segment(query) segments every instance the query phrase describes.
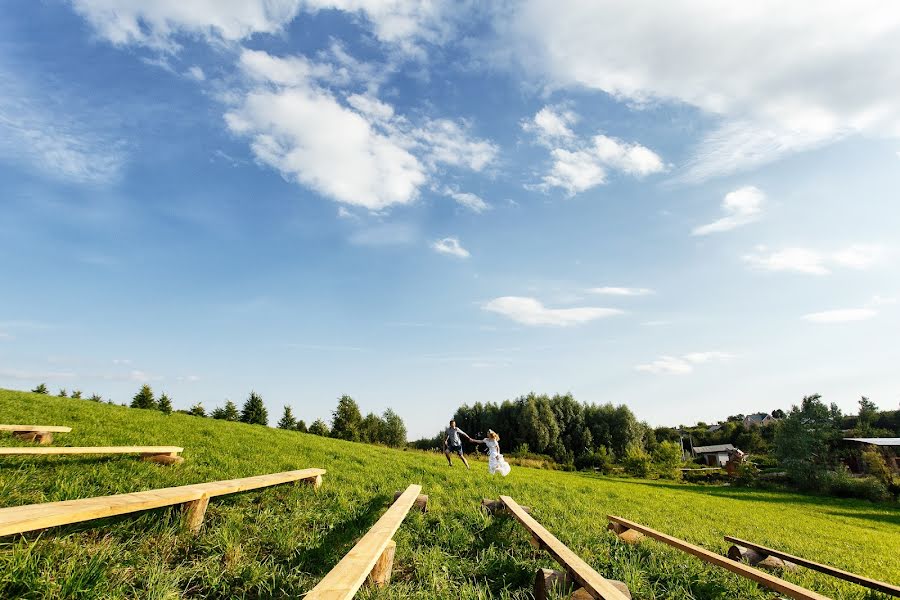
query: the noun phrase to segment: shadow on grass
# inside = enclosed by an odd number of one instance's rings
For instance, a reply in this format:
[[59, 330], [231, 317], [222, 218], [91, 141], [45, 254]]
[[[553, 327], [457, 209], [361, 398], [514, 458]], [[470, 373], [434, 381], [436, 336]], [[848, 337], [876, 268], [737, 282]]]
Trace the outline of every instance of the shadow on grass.
[[840, 517], [849, 517], [885, 523], [900, 527], [900, 512], [894, 514], [890, 514], [871, 512], [856, 512], [834, 511], [827, 511], [827, 514]]

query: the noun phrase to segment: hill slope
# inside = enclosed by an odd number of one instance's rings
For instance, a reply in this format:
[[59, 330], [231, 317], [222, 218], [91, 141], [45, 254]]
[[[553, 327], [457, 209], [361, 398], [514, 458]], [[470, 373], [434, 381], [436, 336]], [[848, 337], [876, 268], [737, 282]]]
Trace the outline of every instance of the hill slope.
[[[478, 511], [481, 498], [508, 494], [530, 507], [540, 521], [605, 576], [627, 581], [636, 598], [774, 598], [754, 584], [650, 540], [636, 547], [621, 545], [605, 529], [607, 512], [630, 518], [722, 553], [726, 548], [722, 534], [736, 535], [893, 583], [900, 581], [900, 509], [862, 502], [779, 493], [609, 478], [515, 467], [508, 479], [490, 478], [482, 461], [467, 472], [458, 462], [450, 469], [441, 455], [395, 450], [246, 425], [17, 392], [0, 390], [0, 422], [70, 425], [73, 433], [57, 435], [54, 445], [160, 444], [184, 446], [185, 464], [166, 468], [127, 457], [5, 457], [0, 460], [0, 505], [7, 506], [125, 492], [311, 467], [329, 470], [318, 494], [306, 486], [289, 485], [212, 500], [202, 532], [195, 539], [179, 531], [176, 511], [162, 510], [54, 529], [0, 541], [0, 598], [296, 598], [328, 571], [390, 504], [394, 491], [419, 482], [430, 497], [429, 514], [410, 514], [398, 533], [393, 585], [381, 591], [363, 591], [360, 598], [528, 598], [535, 569], [554, 565], [548, 555], [532, 550], [521, 527], [509, 520], [487, 518]], [[788, 579], [836, 598], [864, 598], [863, 589], [803, 569]], [[1, 445], [19, 444], [11, 436], [2, 435]]]

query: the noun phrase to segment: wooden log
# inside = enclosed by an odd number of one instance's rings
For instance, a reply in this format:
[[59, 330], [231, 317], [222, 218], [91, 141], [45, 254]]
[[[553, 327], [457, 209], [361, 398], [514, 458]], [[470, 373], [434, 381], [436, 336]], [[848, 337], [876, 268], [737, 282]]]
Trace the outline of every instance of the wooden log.
[[305, 479], [299, 481], [307, 485], [311, 485], [316, 491], [322, 486], [323, 479], [321, 475], [317, 475], [313, 477]]
[[[593, 600], [594, 597], [584, 588], [579, 588], [570, 596], [570, 600]], [[625, 583], [618, 580], [607, 580], [629, 600], [632, 598], [630, 591]]]
[[[505, 504], [499, 500], [492, 500], [485, 498], [482, 500], [481, 509], [489, 515], [493, 515], [504, 514], [508, 512]], [[529, 514], [532, 512], [529, 506], [520, 506], [520, 508]]]
[[769, 555], [737, 545], [732, 545], [727, 552], [727, 556], [731, 559], [737, 561], [742, 561], [754, 566], [766, 558]]
[[35, 442], [41, 445], [47, 445], [53, 442], [53, 435], [51, 432], [31, 431], [18, 431], [12, 433], [15, 437], [23, 441]]
[[613, 531], [621, 542], [632, 544], [637, 544], [643, 539], [644, 535], [637, 531], [628, 528], [618, 523], [610, 522], [608, 525], [608, 530]]
[[367, 579], [367, 584], [382, 587], [389, 584], [392, 572], [392, 567], [396, 549], [396, 541], [390, 540], [374, 566]]
[[184, 462], [184, 458], [175, 453], [157, 454], [148, 454], [142, 454], [142, 460], [153, 462], [164, 465], [172, 465]]
[[[566, 572], [548, 569], [539, 569], [535, 577], [534, 592], [535, 600], [546, 600], [554, 594], [558, 596], [571, 594], [570, 599], [575, 600], [593, 600], [594, 596], [583, 587], [578, 586], [577, 581]], [[628, 599], [632, 597], [630, 591], [625, 583], [617, 580], [607, 580]], [[574, 593], [572, 591], [576, 587]]]
[[[423, 513], [427, 513], [427, 508], [429, 496], [424, 494], [419, 494], [416, 499], [413, 506]], [[395, 502], [403, 493], [403, 491], [396, 491], [394, 497]]]
[[208, 505], [210, 497], [205, 496], [196, 500], [190, 501], [183, 504], [184, 515], [183, 519], [185, 527], [192, 533], [196, 534], [200, 531]]

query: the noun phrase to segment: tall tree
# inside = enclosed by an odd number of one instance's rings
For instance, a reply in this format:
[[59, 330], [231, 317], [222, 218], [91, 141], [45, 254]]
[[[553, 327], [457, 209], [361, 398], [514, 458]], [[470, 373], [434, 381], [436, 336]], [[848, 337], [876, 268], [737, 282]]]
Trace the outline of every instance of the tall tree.
[[352, 441], [360, 441], [361, 437], [362, 416], [358, 404], [349, 395], [343, 395], [339, 400], [336, 408], [332, 416], [331, 436], [337, 438]]
[[71, 397], [74, 399], [81, 399], [82, 397], [82, 393], [81, 391], [76, 389], [72, 392]]
[[267, 411], [261, 397], [252, 391], [246, 402], [244, 403], [240, 419], [243, 423], [266, 425], [268, 424], [268, 416]]
[[870, 401], [867, 397], [863, 396], [859, 401], [859, 407], [856, 428], [858, 435], [864, 437], [871, 434], [876, 420], [878, 416], [878, 408], [874, 402]]
[[821, 400], [820, 394], [804, 397], [800, 406], [793, 406], [787, 416], [778, 423], [775, 438], [775, 453], [780, 463], [794, 482], [804, 488], [813, 489], [820, 487], [825, 473], [836, 463], [835, 448], [841, 436], [841, 413], [836, 405], [826, 406]]
[[224, 407], [218, 407], [214, 409], [211, 416], [215, 419], [231, 421], [240, 421], [240, 414], [234, 402], [230, 400], [226, 400]]
[[173, 410], [173, 407], [170, 399], [164, 392], [160, 397], [158, 401], [158, 409], [163, 413], [167, 415], [171, 414]]
[[296, 429], [297, 423], [296, 419], [295, 419], [290, 406], [285, 405], [283, 414], [277, 425], [278, 428], [288, 430], [292, 430]]
[[157, 409], [157, 405], [151, 387], [147, 384], [143, 384], [138, 393], [134, 396], [130, 406], [131, 408], [152, 409]]
[[322, 419], [316, 419], [309, 427], [308, 433], [325, 437], [328, 437], [330, 433], [328, 426]]
[[190, 409], [188, 412], [189, 415], [201, 417], [206, 417], [206, 413], [201, 401], [190, 407]]
[[298, 419], [296, 426], [296, 430], [302, 433], [307, 433], [308, 429], [306, 424], [304, 420], [300, 419], [299, 421]]
[[368, 413], [361, 423], [360, 430], [360, 441], [373, 444], [378, 443], [383, 443], [382, 436], [383, 423], [381, 419], [373, 413]]
[[382, 442], [388, 446], [393, 447], [402, 447], [406, 446], [407, 440], [407, 431], [404, 423], [401, 417], [395, 412], [389, 408], [384, 413], [383, 417], [382, 436]]
[[67, 389], [63, 388], [61, 389], [60, 389], [57, 395], [59, 397], [65, 398], [68, 397]]
[[45, 395], [49, 394], [47, 386], [43, 383], [42, 383], [32, 390], [33, 393], [43, 394]]

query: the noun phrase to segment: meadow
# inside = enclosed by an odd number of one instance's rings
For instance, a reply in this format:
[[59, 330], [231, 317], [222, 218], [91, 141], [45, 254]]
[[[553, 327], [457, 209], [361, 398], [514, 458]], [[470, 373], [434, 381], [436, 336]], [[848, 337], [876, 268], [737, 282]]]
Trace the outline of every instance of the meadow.
[[[555, 566], [550, 556], [531, 547], [523, 528], [507, 517], [488, 517], [480, 511], [480, 499], [509, 494], [604, 576], [626, 581], [636, 599], [757, 599], [777, 597], [756, 584], [649, 539], [634, 547], [620, 543], [606, 528], [606, 514], [617, 514], [722, 553], [728, 548], [721, 536], [734, 535], [895, 584], [900, 582], [900, 508], [891, 505], [779, 492], [608, 477], [516, 467], [506, 479], [489, 477], [485, 462], [475, 462], [469, 472], [457, 461], [451, 469], [441, 454], [389, 449], [250, 425], [11, 391], [0, 390], [0, 422], [69, 425], [74, 431], [57, 435], [54, 446], [151, 444], [184, 446], [185, 463], [169, 468], [127, 457], [3, 457], [0, 461], [0, 507], [127, 492], [311, 467], [328, 469], [321, 490], [292, 484], [212, 500], [201, 534], [192, 536], [182, 530], [177, 509], [157, 510], [0, 539], [0, 598], [297, 598], [312, 587], [383, 513], [396, 491], [418, 482], [430, 497], [428, 513], [411, 512], [396, 535], [397, 547], [392, 585], [381, 590], [363, 589], [358, 598], [528, 599], [536, 568]], [[803, 569], [783, 577], [833, 598], [882, 598], [857, 586]], [[0, 434], [2, 446], [21, 445], [12, 436]]]

